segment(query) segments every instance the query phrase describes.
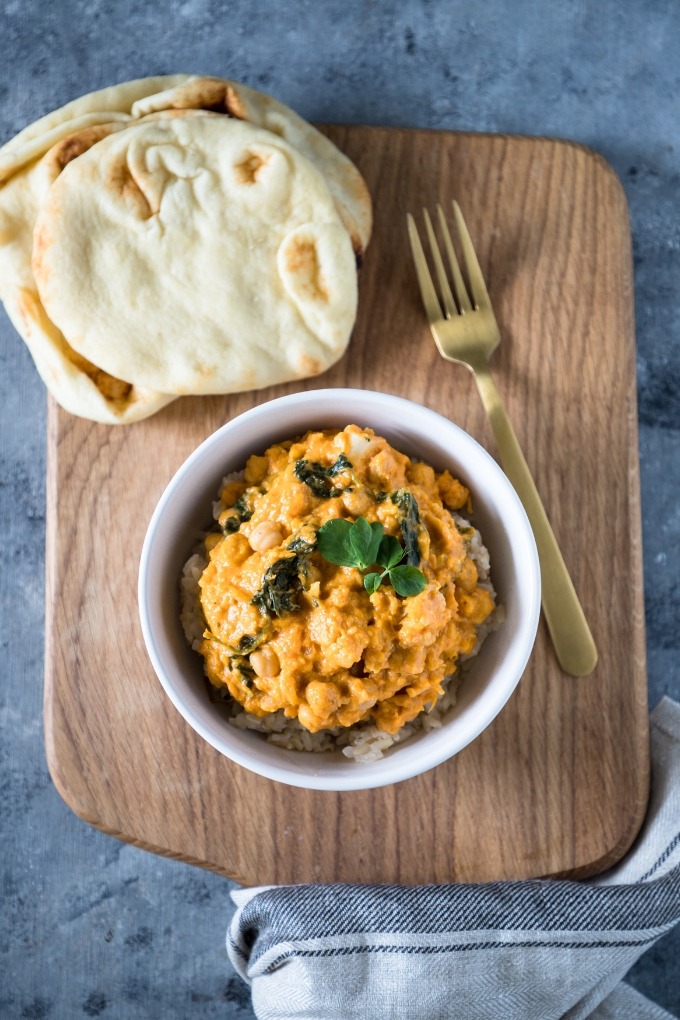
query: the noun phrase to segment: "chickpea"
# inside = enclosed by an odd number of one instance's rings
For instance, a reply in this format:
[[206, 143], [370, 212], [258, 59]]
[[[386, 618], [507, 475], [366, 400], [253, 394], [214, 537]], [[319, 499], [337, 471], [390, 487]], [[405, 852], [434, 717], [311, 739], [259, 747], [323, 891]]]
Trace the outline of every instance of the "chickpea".
[[344, 493], [341, 498], [344, 506], [350, 514], [356, 517], [363, 515], [373, 506], [373, 500], [364, 490], [355, 490], [353, 491]]
[[474, 563], [471, 558], [466, 557], [460, 572], [456, 580], [457, 586], [465, 592], [470, 593], [474, 592], [478, 581], [478, 572]]
[[274, 650], [267, 647], [251, 652], [250, 659], [250, 664], [258, 677], [269, 678], [279, 675], [280, 669], [280, 665], [278, 657]]
[[256, 552], [263, 552], [276, 546], [280, 545], [284, 537], [282, 530], [278, 525], [270, 521], [265, 520], [255, 526], [249, 536], [249, 542], [252, 549]]
[[340, 705], [340, 696], [336, 685], [331, 682], [315, 681], [311, 681], [307, 686], [305, 690], [305, 697], [311, 709], [317, 717], [327, 719], [337, 710]]

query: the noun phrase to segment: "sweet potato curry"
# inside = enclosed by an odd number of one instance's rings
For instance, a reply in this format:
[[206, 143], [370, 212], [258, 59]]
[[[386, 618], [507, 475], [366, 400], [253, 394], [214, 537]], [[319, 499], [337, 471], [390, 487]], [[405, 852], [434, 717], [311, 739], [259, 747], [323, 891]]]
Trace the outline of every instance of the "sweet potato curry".
[[[250, 456], [242, 480], [228, 482], [221, 493], [220, 531], [207, 537], [208, 564], [199, 580], [200, 600], [207, 625], [200, 648], [211, 684], [227, 690], [248, 712], [261, 717], [280, 710], [312, 732], [369, 721], [392, 735], [439, 698], [443, 681], [455, 671], [459, 656], [472, 652], [478, 627], [494, 610], [493, 596], [478, 584], [477, 570], [451, 512], [470, 507], [470, 492], [447, 471], [438, 473], [425, 463], [412, 461], [370, 430], [350, 425], [340, 432], [319, 431], [272, 446], [263, 456]], [[386, 581], [369, 594], [361, 568], [330, 563], [318, 550], [318, 530], [331, 520], [381, 523], [385, 536], [393, 536], [403, 546], [403, 562], [419, 569], [424, 590], [404, 598]]]

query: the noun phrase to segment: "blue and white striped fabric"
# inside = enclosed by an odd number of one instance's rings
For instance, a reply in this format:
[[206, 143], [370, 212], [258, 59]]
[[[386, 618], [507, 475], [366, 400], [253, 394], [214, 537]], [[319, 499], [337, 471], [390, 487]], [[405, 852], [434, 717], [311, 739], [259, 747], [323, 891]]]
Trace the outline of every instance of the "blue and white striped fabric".
[[229, 956], [240, 975], [252, 985], [253, 1008], [259, 1020], [352, 1020], [412, 1020], [496, 1020], [567, 1020], [669, 1020], [670, 1015], [620, 981], [630, 967], [653, 943], [680, 921], [680, 705], [665, 698], [651, 716], [652, 793], [645, 825], [635, 845], [616, 869], [587, 882], [537, 881], [414, 887], [341, 885], [312, 885], [256, 888], [232, 893], [238, 908], [226, 939]]

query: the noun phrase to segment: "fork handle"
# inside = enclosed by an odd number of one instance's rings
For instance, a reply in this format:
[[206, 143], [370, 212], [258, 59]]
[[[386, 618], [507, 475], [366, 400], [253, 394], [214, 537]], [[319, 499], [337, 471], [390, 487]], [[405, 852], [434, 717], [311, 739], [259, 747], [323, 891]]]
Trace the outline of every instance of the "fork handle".
[[578, 677], [591, 674], [597, 662], [597, 650], [587, 622], [533, 479], [488, 367], [484, 364], [474, 368], [474, 377], [494, 434], [503, 468], [521, 500], [532, 527], [539, 555], [542, 587], [542, 607], [560, 667], [568, 674]]

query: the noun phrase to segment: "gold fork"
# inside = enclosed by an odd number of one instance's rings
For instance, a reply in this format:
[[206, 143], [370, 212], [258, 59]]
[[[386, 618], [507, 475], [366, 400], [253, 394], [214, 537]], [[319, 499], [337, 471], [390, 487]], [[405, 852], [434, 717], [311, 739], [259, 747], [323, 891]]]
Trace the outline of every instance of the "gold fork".
[[438, 205], [438, 219], [451, 272], [450, 285], [429, 214], [423, 210], [425, 226], [439, 288], [439, 297], [435, 288], [413, 217], [407, 214], [409, 237], [424, 307], [437, 348], [444, 359], [464, 365], [472, 372], [495, 437], [503, 469], [520, 497], [534, 532], [541, 566], [542, 607], [560, 666], [571, 676], [586, 676], [594, 670], [597, 660], [597, 650], [579, 601], [532, 477], [489, 370], [489, 358], [500, 342], [500, 334], [477, 258], [458, 203], [454, 201], [452, 205], [469, 284], [469, 295], [462, 275], [442, 208]]

